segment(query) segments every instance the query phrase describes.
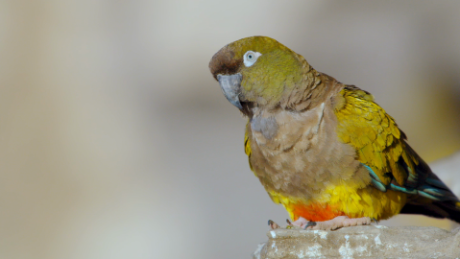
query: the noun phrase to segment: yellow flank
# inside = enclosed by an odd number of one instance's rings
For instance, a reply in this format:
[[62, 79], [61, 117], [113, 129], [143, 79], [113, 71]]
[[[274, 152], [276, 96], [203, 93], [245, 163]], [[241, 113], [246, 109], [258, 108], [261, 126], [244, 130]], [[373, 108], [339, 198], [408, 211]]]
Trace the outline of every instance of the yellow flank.
[[246, 131], [244, 141], [245, 150], [245, 154], [249, 157], [251, 156], [251, 149], [249, 141], [248, 131]]
[[246, 130], [244, 139], [245, 153], [248, 157], [248, 160], [251, 171], [255, 174], [254, 170], [252, 166], [251, 159], [251, 153], [252, 153], [250, 145], [248, 133], [249, 121], [248, 122], [246, 127], [248, 128]]
[[333, 205], [337, 204], [339, 210], [343, 212], [350, 217], [369, 217], [377, 220], [386, 219], [399, 213], [406, 202], [406, 195], [405, 193], [388, 190], [387, 192], [383, 192], [371, 186], [361, 189], [353, 189], [347, 187], [349, 186], [342, 185], [330, 189], [325, 193], [329, 193], [331, 197], [329, 204]]

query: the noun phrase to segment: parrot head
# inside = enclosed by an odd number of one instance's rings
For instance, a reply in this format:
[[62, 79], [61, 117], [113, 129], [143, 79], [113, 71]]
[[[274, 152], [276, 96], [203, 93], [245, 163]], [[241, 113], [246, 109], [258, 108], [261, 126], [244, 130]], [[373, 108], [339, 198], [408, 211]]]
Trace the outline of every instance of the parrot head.
[[304, 58], [291, 50], [272, 38], [261, 36], [244, 38], [226, 45], [213, 56], [209, 64], [210, 71], [214, 77], [219, 83], [226, 98], [246, 115], [250, 115], [252, 107], [267, 108], [276, 108], [283, 99], [288, 99], [290, 94], [295, 87], [303, 78], [303, 71], [310, 67]]

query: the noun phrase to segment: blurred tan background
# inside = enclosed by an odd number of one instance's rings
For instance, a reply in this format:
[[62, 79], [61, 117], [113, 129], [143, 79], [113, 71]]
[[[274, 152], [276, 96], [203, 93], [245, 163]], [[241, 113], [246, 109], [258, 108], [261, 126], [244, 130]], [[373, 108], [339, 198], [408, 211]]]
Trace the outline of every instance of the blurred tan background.
[[[267, 220], [272, 219], [282, 224], [288, 216], [283, 208], [272, 203], [260, 184], [250, 171], [243, 150], [244, 120], [236, 109], [227, 102], [208, 70], [208, 63], [212, 55], [227, 43], [247, 36], [264, 35], [273, 37], [304, 56], [318, 70], [372, 92], [378, 101], [396, 120], [417, 152], [429, 162], [446, 156], [460, 149], [460, 1], [454, 1], [221, 1], [0, 1], [0, 258], [92, 259], [115, 258], [249, 258], [259, 243], [266, 240]], [[381, 224], [394, 225], [433, 225], [449, 229], [450, 222], [412, 216], [400, 216]]]

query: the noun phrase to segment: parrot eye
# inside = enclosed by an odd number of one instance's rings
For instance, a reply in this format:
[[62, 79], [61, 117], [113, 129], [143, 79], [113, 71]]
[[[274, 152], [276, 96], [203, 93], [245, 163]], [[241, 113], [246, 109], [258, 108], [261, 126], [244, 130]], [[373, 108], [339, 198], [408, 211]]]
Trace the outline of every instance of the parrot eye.
[[262, 54], [258, 52], [248, 51], [247, 51], [244, 56], [244, 65], [247, 67], [249, 67], [253, 65]]

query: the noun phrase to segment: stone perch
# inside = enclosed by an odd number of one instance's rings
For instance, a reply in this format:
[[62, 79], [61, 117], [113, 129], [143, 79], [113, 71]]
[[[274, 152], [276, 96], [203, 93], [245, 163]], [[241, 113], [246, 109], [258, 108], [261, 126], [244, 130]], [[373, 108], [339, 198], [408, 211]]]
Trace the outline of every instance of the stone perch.
[[269, 241], [260, 245], [252, 257], [255, 259], [275, 259], [320, 258], [324, 259], [331, 258], [453, 258], [460, 258], [460, 227], [450, 232], [445, 230], [433, 227], [388, 227], [381, 225], [370, 225], [344, 228], [334, 231], [309, 230], [279, 229], [273, 230], [268, 232]]

